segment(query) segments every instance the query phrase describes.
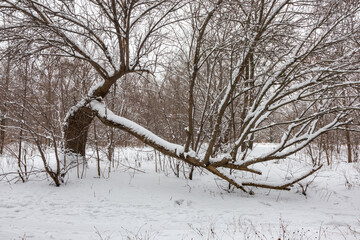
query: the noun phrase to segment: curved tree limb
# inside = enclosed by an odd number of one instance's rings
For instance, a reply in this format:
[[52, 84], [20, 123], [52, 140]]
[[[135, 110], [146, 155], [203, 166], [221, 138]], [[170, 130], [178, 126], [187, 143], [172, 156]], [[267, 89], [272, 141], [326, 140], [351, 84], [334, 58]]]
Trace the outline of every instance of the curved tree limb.
[[312, 170], [293, 180], [284, 184], [276, 185], [270, 185], [265, 183], [249, 182], [238, 182], [221, 172], [218, 168], [225, 168], [249, 172], [261, 175], [261, 171], [247, 168], [247, 166], [238, 165], [231, 163], [227, 163], [231, 160], [225, 157], [220, 161], [214, 162], [210, 164], [204, 164], [201, 157], [197, 155], [192, 149], [187, 152], [185, 152], [184, 146], [168, 142], [150, 131], [132, 121], [115, 114], [110, 110], [106, 108], [105, 104], [95, 99], [90, 101], [89, 99], [88, 106], [104, 124], [124, 131], [134, 136], [144, 143], [152, 147], [165, 155], [181, 160], [191, 165], [203, 168], [226, 181], [245, 192], [249, 192], [245, 188], [245, 186], [249, 186], [282, 190], [289, 190], [289, 187], [314, 173], [319, 170], [322, 166], [312, 169]]
[[314, 168], [308, 172], [305, 173], [298, 177], [283, 184], [277, 185], [279, 184], [270, 185], [272, 184], [257, 182], [242, 182], [243, 187], [244, 186], [248, 186], [264, 188], [279, 190], [290, 190], [290, 187], [296, 183], [300, 181], [313, 174], [320, 169], [321, 169], [322, 165], [319, 166], [315, 168]]

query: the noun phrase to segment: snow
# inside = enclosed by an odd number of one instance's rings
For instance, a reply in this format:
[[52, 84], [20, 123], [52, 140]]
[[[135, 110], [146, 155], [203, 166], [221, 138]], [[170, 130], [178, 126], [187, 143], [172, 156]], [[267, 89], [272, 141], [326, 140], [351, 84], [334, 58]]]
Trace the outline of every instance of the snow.
[[[104, 170], [104, 177], [96, 178], [96, 163], [91, 157], [85, 179], [76, 179], [76, 173], [72, 172], [65, 185], [57, 188], [50, 184], [50, 180], [44, 180], [44, 175], [31, 176], [29, 182], [25, 183], [10, 184], [4, 180], [0, 182], [0, 239], [54, 239], [58, 240], [69, 239], [83, 240], [119, 239], [283, 239], [359, 239], [360, 235], [360, 163], [348, 164], [339, 160], [331, 166], [324, 166], [309, 187], [306, 197], [298, 192], [302, 189], [297, 185], [292, 191], [281, 191], [254, 189], [255, 195], [251, 196], [240, 191], [226, 192], [222, 188], [226, 188], [226, 184], [210, 175], [195, 173], [194, 180], [190, 181], [183, 178], [177, 178], [167, 171], [155, 172], [153, 156], [154, 151], [148, 148], [140, 149], [117, 149], [120, 153], [115, 157], [121, 164], [110, 173], [110, 178]], [[271, 180], [283, 174], [288, 177], [301, 171], [306, 167], [304, 163], [296, 162], [292, 163], [292, 172], [288, 171], [289, 166], [286, 161], [280, 161], [271, 168], [271, 174], [263, 174]], [[17, 164], [11, 164], [11, 158], [6, 155], [0, 158], [0, 172], [9, 170]], [[269, 151], [272, 145], [260, 144], [256, 146], [259, 151]], [[310, 182], [314, 177], [302, 181], [303, 185]], [[123, 167], [128, 165], [144, 172]], [[101, 162], [104, 169], [107, 162]], [[266, 168], [265, 164], [257, 167]]]
[[93, 98], [94, 96], [95, 91], [104, 85], [105, 81], [106, 80], [102, 80], [96, 84], [89, 89], [88, 93], [86, 98], [84, 98], [81, 100], [67, 112], [67, 114], [64, 119], [65, 124], [67, 120], [67, 119], [75, 114], [79, 109], [83, 107], [88, 103], [89, 99]]
[[78, 102], [75, 106], [71, 107], [71, 108], [68, 112], [64, 119], [65, 124], [67, 120], [68, 119], [76, 113], [79, 109], [85, 105], [87, 101], [86, 99], [82, 99], [82, 100]]

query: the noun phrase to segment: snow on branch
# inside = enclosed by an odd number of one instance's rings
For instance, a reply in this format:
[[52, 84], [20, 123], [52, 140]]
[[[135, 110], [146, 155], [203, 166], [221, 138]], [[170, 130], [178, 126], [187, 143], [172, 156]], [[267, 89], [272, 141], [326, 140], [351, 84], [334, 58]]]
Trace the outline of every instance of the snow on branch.
[[260, 175], [263, 173], [259, 170], [248, 168], [250, 161], [240, 164], [229, 163], [230, 159], [228, 155], [225, 155], [219, 159], [210, 158], [210, 164], [202, 164], [202, 157], [199, 157], [194, 151], [190, 149], [189, 152], [185, 152], [183, 146], [169, 142], [136, 123], [130, 120], [115, 114], [105, 106], [106, 105], [98, 100], [92, 100], [87, 104], [95, 113], [100, 120], [107, 125], [113, 127], [126, 131], [140, 140], [144, 143], [167, 155], [181, 160], [195, 166], [201, 167], [216, 175], [245, 192], [249, 192], [243, 187], [249, 186], [276, 189], [281, 190], [289, 190], [290, 186], [312, 174], [321, 168], [321, 166], [313, 169], [290, 181], [280, 184], [269, 184], [264, 182], [244, 181], [239, 183], [218, 168], [230, 169], [248, 172]]
[[282, 143], [278, 144], [276, 148], [269, 152], [265, 153], [262, 155], [245, 161], [240, 164], [240, 167], [247, 167], [254, 164], [267, 161], [286, 158], [294, 153], [299, 151], [305, 147], [315, 139], [322, 134], [332, 130], [336, 129], [341, 126], [345, 125], [350, 121], [339, 121], [345, 115], [341, 112], [333, 121], [326, 125], [318, 129], [315, 128], [317, 124], [317, 120], [314, 121], [309, 128], [308, 132], [301, 135], [297, 134], [291, 137], [291, 133], [297, 124], [291, 124], [288, 129], [288, 131], [283, 134]]
[[303, 173], [291, 180], [286, 181], [286, 182], [281, 184], [275, 183], [270, 183], [266, 181], [246, 181], [242, 182], [243, 187], [244, 186], [248, 186], [255, 187], [272, 189], [279, 190], [290, 190], [290, 187], [296, 183], [304, 179], [318, 171], [320, 168], [321, 170], [322, 165], [320, 166], [319, 166]]
[[104, 103], [102, 103], [97, 100], [93, 100], [89, 103], [89, 107], [95, 112], [97, 116], [101, 121], [107, 125], [118, 128], [127, 132], [134, 136], [146, 144], [165, 154], [179, 159], [180, 158], [185, 161], [193, 165], [199, 165], [199, 162], [195, 158], [196, 155], [194, 151], [190, 150], [187, 152], [184, 151], [184, 147], [180, 145], [169, 142], [158, 136], [145, 128], [134, 122], [130, 120], [123, 117], [118, 116], [106, 107]]

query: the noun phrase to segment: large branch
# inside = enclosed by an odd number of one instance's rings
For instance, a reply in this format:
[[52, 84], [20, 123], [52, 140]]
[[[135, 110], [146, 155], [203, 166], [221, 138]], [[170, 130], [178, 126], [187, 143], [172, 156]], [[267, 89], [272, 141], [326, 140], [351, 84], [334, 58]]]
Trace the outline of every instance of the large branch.
[[95, 99], [88, 101], [88, 106], [105, 125], [117, 128], [127, 132], [146, 144], [152, 147], [165, 155], [176, 158], [194, 166], [203, 168], [226, 181], [245, 192], [249, 192], [243, 187], [250, 186], [283, 190], [288, 190], [290, 186], [299, 181], [300, 181], [320, 169], [320, 167], [315, 168], [288, 182], [281, 184], [274, 185], [250, 181], [238, 182], [236, 181], [226, 174], [220, 171], [219, 168], [231, 169], [250, 172], [256, 174], [261, 174], [261, 172], [257, 170], [247, 168], [247, 165], [237, 165], [228, 163], [228, 159], [226, 155], [219, 161], [215, 161], [212, 158], [210, 164], [205, 164], [201, 161], [203, 157], [197, 155], [192, 149], [185, 153], [184, 146], [168, 142], [140, 125], [130, 120], [115, 114], [105, 106], [105, 104]]
[[219, 177], [225, 180], [231, 184], [245, 192], [247, 192], [243, 186], [224, 174], [219, 171], [215, 166], [202, 164], [200, 160], [196, 155], [194, 151], [184, 152], [184, 147], [180, 145], [169, 142], [161, 138], [150, 131], [139, 125], [134, 122], [122, 117], [115, 115], [113, 112], [106, 108], [105, 104], [102, 103], [96, 100], [92, 100], [89, 104], [90, 108], [94, 111], [99, 119], [105, 124], [109, 126], [117, 128], [125, 131], [129, 133], [140, 140], [144, 143], [152, 147], [165, 155], [173, 157], [181, 160], [190, 164], [194, 166], [202, 167], [206, 169], [210, 172]]
[[150, 131], [136, 123], [123, 117], [118, 116], [110, 110], [106, 108], [105, 104], [102, 103], [96, 100], [92, 100], [89, 104], [89, 106], [95, 113], [98, 118], [105, 124], [109, 126], [117, 128], [127, 132], [137, 138], [144, 143], [152, 147], [160, 152], [164, 154], [175, 158], [180, 159], [192, 165], [196, 166], [200, 166], [199, 161], [195, 157], [195, 153], [191, 150], [185, 153], [183, 146], [169, 142], [156, 135]]
[[[247, 167], [254, 164], [274, 160], [279, 159], [283, 159], [301, 150], [322, 134], [335, 129], [348, 123], [348, 121], [341, 121], [339, 120], [345, 116], [345, 114], [340, 113], [332, 122], [320, 128], [321, 129], [316, 129], [317, 121], [312, 122], [307, 132], [301, 135], [296, 135], [290, 138], [291, 132], [294, 128], [295, 124], [289, 126], [288, 131], [284, 134], [281, 142], [276, 148], [269, 152], [262, 155], [262, 156], [247, 160], [243, 162], [238, 166], [243, 167]], [[290, 148], [294, 146], [294, 148]]]
[[282, 184], [270, 184], [267, 182], [258, 182], [254, 181], [248, 182], [242, 182], [243, 187], [244, 186], [248, 186], [264, 188], [279, 190], [290, 190], [290, 187], [296, 183], [315, 173], [317, 171], [322, 167], [322, 166], [323, 165], [319, 166], [310, 170], [310, 171], [304, 173], [297, 177]]

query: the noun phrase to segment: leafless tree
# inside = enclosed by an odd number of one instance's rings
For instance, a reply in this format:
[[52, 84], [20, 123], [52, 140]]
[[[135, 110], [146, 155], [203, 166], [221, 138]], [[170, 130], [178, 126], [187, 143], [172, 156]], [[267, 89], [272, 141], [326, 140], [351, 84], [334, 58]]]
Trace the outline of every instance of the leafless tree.
[[[3, 154], [4, 147], [5, 145], [5, 138], [6, 130], [5, 132], [6, 122], [7, 122], [6, 119], [7, 118], [6, 113], [6, 107], [4, 102], [2, 102], [0, 106], [0, 154]], [[10, 58], [11, 57], [7, 58], [7, 64], [4, 64], [4, 70], [3, 68], [1, 72], [2, 74], [2, 79], [1, 85], [2, 91], [1, 95], [8, 91], [9, 82], [10, 76], [10, 69], [11, 63]]]
[[[2, 13], [11, 20], [2, 30], [2, 34], [8, 39], [20, 39], [17, 48], [26, 48], [29, 53], [40, 52], [46, 54], [48, 49], [55, 50], [57, 55], [77, 58], [87, 61], [102, 78], [102, 82], [88, 92], [90, 98], [105, 97], [115, 82], [126, 74], [139, 71], [146, 71], [151, 61], [147, 61], [149, 53], [157, 46], [157, 32], [165, 25], [177, 20], [173, 18], [172, 13], [184, 4], [178, 1], [174, 3], [168, 0], [158, 1], [141, 1], [137, 0], [127, 1], [117, 1], [113, 0], [103, 1], [93, 0], [89, 1], [10, 1], [4, 0], [1, 4]], [[71, 109], [66, 119], [64, 134], [66, 140], [65, 147], [72, 152], [84, 155], [87, 133], [88, 129], [93, 118], [92, 110], [86, 106], [87, 101], [82, 101], [75, 107]], [[34, 48], [29, 49], [29, 43], [33, 43]]]

